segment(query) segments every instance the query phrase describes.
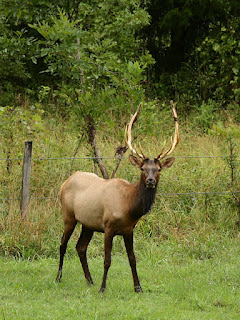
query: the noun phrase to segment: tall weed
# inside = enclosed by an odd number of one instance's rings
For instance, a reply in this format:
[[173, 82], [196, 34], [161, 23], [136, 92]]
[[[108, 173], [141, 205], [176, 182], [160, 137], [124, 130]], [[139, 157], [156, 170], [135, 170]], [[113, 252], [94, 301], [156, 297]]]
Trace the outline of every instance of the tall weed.
[[[180, 143], [175, 153], [176, 160], [171, 169], [162, 172], [157, 194], [156, 202], [152, 209], [151, 213], [141, 219], [136, 228], [135, 237], [137, 243], [141, 243], [141, 239], [151, 239], [155, 242], [160, 244], [164, 241], [174, 241], [184, 246], [189, 254], [200, 259], [210, 258], [214, 251], [214, 246], [221, 241], [221, 237], [227, 234], [230, 238], [239, 234], [236, 224], [238, 216], [238, 208], [230, 193], [220, 193], [230, 191], [231, 173], [225, 158], [221, 157], [223, 153], [228, 154], [228, 141], [224, 135], [193, 135], [196, 131], [183, 124], [180, 128]], [[55, 124], [46, 124], [49, 136], [44, 139], [38, 138], [33, 143], [33, 158], [31, 178], [31, 196], [28, 217], [25, 221], [21, 221], [19, 209], [19, 199], [21, 187], [22, 160], [12, 160], [10, 173], [5, 161], [0, 161], [1, 171], [1, 186], [0, 195], [2, 199], [0, 207], [0, 254], [4, 256], [11, 255], [28, 259], [33, 259], [43, 255], [57, 257], [63, 227], [61, 211], [58, 195], [61, 184], [69, 175], [71, 166], [73, 172], [77, 170], [94, 172], [94, 164], [92, 160], [86, 158], [90, 151], [86, 143], [81, 144], [74, 162], [71, 158], [78, 143], [77, 133], [71, 130], [71, 126], [63, 123]], [[164, 140], [169, 138], [165, 131], [166, 123], [153, 136], [147, 135], [148, 129], [141, 140], [145, 152], [153, 157], [158, 154]], [[114, 168], [117, 160], [112, 159], [117, 142], [114, 138], [105, 137], [99, 132], [98, 141], [106, 165], [110, 171]], [[122, 162], [116, 176], [126, 179], [131, 182], [137, 181], [139, 177], [139, 171], [130, 164], [126, 155]], [[97, 234], [94, 238], [89, 248], [89, 254], [95, 256], [103, 253], [102, 234]], [[69, 245], [68, 254], [75, 254], [75, 246], [81, 229], [77, 228]], [[115, 240], [116, 249], [123, 250], [123, 243], [119, 240]], [[239, 137], [234, 137], [236, 155], [239, 150]], [[17, 149], [12, 150], [13, 158], [19, 151], [20, 140]], [[239, 181], [235, 181], [234, 186], [236, 191], [240, 189]], [[235, 170], [239, 168], [237, 160]], [[202, 112], [202, 122], [205, 116]]]

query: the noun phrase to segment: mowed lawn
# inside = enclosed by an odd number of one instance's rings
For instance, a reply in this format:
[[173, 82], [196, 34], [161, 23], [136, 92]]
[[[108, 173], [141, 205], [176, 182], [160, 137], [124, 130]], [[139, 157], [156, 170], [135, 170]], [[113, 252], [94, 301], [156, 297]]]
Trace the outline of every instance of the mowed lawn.
[[114, 251], [105, 294], [98, 293], [101, 283], [103, 271], [103, 259], [101, 255], [89, 258], [89, 264], [95, 284], [90, 287], [86, 284], [78, 258], [67, 256], [65, 260], [62, 283], [55, 283], [58, 265], [58, 260], [50, 258], [42, 258], [32, 261], [0, 258], [0, 319], [123, 319], [167, 319], [220, 320], [240, 319], [240, 251], [236, 241], [232, 246], [224, 248], [208, 259], [197, 259], [188, 254], [175, 244], [159, 246], [149, 243], [143, 248], [136, 252], [138, 263], [138, 272], [144, 292], [137, 295], [133, 290], [132, 277], [125, 252]]

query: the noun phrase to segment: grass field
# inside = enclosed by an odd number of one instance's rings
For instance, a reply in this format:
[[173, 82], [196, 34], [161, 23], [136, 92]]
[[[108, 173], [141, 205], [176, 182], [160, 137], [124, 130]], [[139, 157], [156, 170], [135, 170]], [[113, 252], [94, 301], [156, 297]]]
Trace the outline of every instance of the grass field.
[[[109, 274], [106, 293], [102, 295], [98, 294], [103, 274], [103, 235], [95, 235], [89, 247], [89, 265], [95, 284], [92, 288], [87, 286], [75, 250], [75, 246], [80, 230], [77, 228], [69, 244], [61, 284], [54, 283], [58, 267], [58, 249], [63, 229], [62, 215], [58, 195], [61, 184], [68, 177], [72, 163], [60, 158], [72, 156], [79, 141], [78, 134], [67, 122], [56, 125], [57, 122], [45, 120], [43, 132], [32, 137], [34, 145], [31, 178], [31, 198], [27, 220], [21, 221], [19, 210], [19, 197], [21, 189], [22, 162], [15, 159], [22, 158], [24, 141], [29, 137], [19, 131], [14, 141], [5, 148], [4, 143], [0, 147], [0, 179], [1, 185], [0, 196], [2, 200], [0, 206], [0, 319], [120, 319], [213, 320], [240, 320], [240, 255], [239, 206], [229, 191], [232, 183], [234, 190], [239, 191], [239, 131], [239, 124], [231, 123], [222, 131], [215, 126], [208, 135], [200, 134], [198, 128], [194, 129], [191, 122], [181, 124], [181, 138], [179, 146], [174, 154], [176, 161], [172, 168], [162, 173], [156, 200], [150, 214], [143, 217], [135, 227], [135, 248], [138, 264], [138, 272], [144, 293], [138, 294], [134, 293], [131, 273], [122, 239], [116, 238], [114, 242], [113, 259]], [[156, 156], [165, 138], [170, 140], [169, 121], [156, 120], [157, 126], [151, 125], [155, 132], [141, 141], [147, 154]], [[111, 158], [118, 143], [114, 138], [99, 132], [98, 141], [107, 167], [111, 172], [117, 162]], [[78, 152], [72, 170], [94, 171], [93, 161], [84, 157], [92, 155], [88, 144], [83, 143]], [[135, 182], [139, 177], [139, 171], [129, 163], [126, 155], [119, 168], [117, 176]], [[234, 149], [234, 161], [229, 163], [229, 134], [233, 135]], [[10, 161], [6, 160], [6, 150], [10, 150], [8, 155], [16, 160]], [[234, 167], [233, 173], [230, 169], [230, 164]]]
[[126, 255], [121, 249], [120, 240], [116, 240], [113, 251], [112, 265], [110, 269], [106, 293], [102, 295], [98, 293], [101, 282], [103, 270], [103, 258], [101, 254], [89, 258], [89, 264], [95, 284], [92, 288], [87, 286], [77, 257], [66, 256], [62, 282], [58, 285], [54, 280], [57, 272], [58, 260], [51, 258], [42, 258], [32, 261], [0, 258], [0, 297], [1, 301], [0, 314], [0, 319], [139, 319], [194, 319], [218, 319], [240, 319], [240, 275], [239, 271], [240, 259], [240, 251], [239, 238], [225, 244], [221, 244], [211, 259], [197, 259], [191, 256], [185, 247], [172, 241], [167, 241], [159, 246], [150, 239], [138, 240], [136, 254], [138, 262], [138, 271], [144, 292], [140, 294], [134, 293], [131, 274]]

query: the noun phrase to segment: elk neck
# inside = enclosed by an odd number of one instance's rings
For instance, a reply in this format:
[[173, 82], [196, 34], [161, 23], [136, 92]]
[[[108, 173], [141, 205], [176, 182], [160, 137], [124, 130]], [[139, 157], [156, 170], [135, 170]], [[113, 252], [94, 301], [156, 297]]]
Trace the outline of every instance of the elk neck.
[[155, 187], [156, 188], [147, 188], [144, 182], [144, 179], [142, 174], [140, 179], [137, 183], [133, 185], [135, 190], [134, 195], [132, 199], [132, 208], [130, 212], [132, 219], [137, 220], [141, 218], [141, 217], [149, 212], [155, 200], [157, 188], [157, 183]]

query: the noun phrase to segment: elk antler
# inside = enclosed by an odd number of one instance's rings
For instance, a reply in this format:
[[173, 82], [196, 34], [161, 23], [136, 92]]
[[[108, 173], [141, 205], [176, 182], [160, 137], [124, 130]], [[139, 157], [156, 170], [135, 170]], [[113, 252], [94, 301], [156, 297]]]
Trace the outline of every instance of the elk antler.
[[[146, 157], [142, 154], [138, 153], [132, 146], [131, 141], [132, 140], [131, 133], [132, 128], [133, 124], [137, 121], [137, 118], [139, 114], [140, 110], [142, 106], [142, 103], [140, 103], [138, 107], [136, 112], [135, 113], [132, 117], [129, 123], [126, 127], [125, 129], [125, 133], [124, 138], [125, 136], [125, 142], [131, 152], [136, 155], [140, 158], [145, 159]], [[142, 149], [140, 145], [140, 149], [143, 154]]]
[[171, 145], [169, 149], [165, 152], [164, 153], [165, 145], [165, 143], [160, 153], [157, 157], [156, 159], [162, 159], [171, 154], [174, 150], [178, 144], [179, 142], [179, 126], [177, 114], [173, 101], [174, 100], [169, 101], [171, 102], [173, 116], [175, 123], [175, 131], [173, 139], [171, 136]]

